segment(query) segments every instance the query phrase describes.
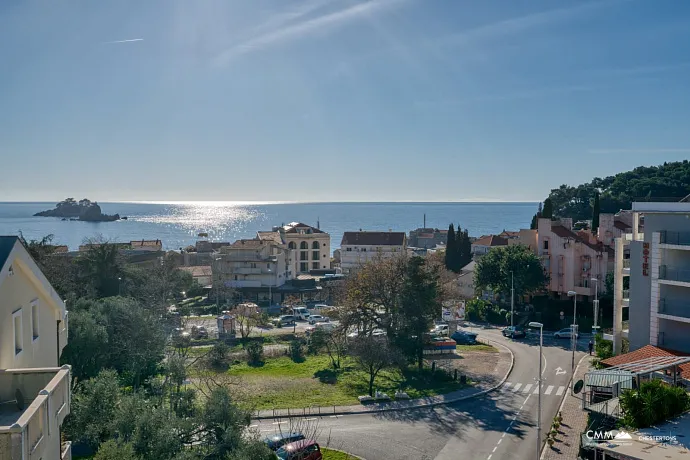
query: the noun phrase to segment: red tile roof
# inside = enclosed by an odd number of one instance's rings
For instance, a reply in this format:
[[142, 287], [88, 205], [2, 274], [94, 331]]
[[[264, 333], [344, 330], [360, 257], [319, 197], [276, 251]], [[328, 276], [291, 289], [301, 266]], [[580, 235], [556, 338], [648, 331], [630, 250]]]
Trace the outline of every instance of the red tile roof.
[[601, 252], [606, 252], [612, 257], [615, 253], [613, 249], [606, 246], [601, 243], [594, 244], [590, 243], [587, 239], [575, 233], [563, 226], [559, 225], [551, 226], [551, 232], [562, 238], [569, 238], [581, 243], [587, 246], [596, 251]]
[[481, 238], [472, 243], [474, 245], [486, 246], [491, 247], [500, 246], [504, 246], [508, 245], [508, 241], [500, 236], [493, 235], [489, 235]]
[[[645, 346], [632, 352], [612, 357], [601, 361], [601, 364], [608, 367], [631, 363], [637, 361], [647, 358], [656, 357], [683, 356], [687, 356], [687, 353], [683, 353], [664, 349], [650, 345]], [[683, 378], [690, 378], [690, 363], [679, 365]]]

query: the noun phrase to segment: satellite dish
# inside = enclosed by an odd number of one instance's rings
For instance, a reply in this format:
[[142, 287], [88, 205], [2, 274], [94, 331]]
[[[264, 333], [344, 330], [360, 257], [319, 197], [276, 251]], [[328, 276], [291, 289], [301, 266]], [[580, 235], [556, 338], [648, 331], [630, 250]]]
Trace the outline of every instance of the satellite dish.
[[15, 394], [15, 399], [17, 407], [19, 411], [23, 411], [25, 408], [25, 400], [23, 394], [20, 389], [16, 389]]
[[573, 391], [575, 394], [579, 394], [582, 390], [584, 386], [584, 381], [582, 380], [580, 380], [575, 383]]

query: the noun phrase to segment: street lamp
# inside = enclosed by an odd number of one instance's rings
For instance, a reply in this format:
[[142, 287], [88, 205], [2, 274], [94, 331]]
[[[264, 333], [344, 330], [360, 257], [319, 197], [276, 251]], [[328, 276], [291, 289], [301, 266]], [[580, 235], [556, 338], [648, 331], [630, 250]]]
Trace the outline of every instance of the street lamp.
[[118, 296], [121, 296], [121, 277], [118, 277]]
[[543, 324], [538, 322], [530, 322], [529, 325], [530, 327], [539, 328], [540, 332], [539, 361], [539, 373], [537, 378], [538, 384], [538, 401], [537, 424], [537, 445], [536, 456], [537, 460], [541, 459], [540, 458], [541, 442], [541, 404], [542, 382], [542, 371], [543, 353], [542, 349], [543, 345]]
[[511, 275], [511, 338], [513, 338], [514, 332], [514, 274], [512, 270], [510, 271]]
[[575, 364], [574, 366], [575, 358], [575, 354], [577, 339], [577, 322], [576, 318], [577, 308], [577, 293], [574, 291], [568, 291], [567, 295], [570, 297], [573, 297], [574, 302], [573, 307], [573, 322], [571, 326], [571, 346], [572, 350], [571, 371], [571, 380], [574, 376], [574, 372]]
[[599, 310], [598, 289], [598, 285], [599, 279], [592, 277], [591, 281], [595, 282], [595, 289], [594, 312], [594, 324], [592, 330], [593, 335], [597, 335], [596, 334], [599, 328], [598, 323]]

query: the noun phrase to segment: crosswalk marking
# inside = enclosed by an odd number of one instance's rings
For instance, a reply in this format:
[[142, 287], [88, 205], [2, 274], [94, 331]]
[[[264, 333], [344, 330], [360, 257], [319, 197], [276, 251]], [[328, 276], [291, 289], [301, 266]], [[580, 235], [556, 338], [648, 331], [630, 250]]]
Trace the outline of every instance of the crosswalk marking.
[[503, 387], [503, 390], [508, 390], [509, 388], [512, 384], [512, 382], [506, 382]]
[[557, 396], [561, 396], [565, 390], [565, 388], [564, 386], [560, 386], [557, 391], [556, 394]]
[[520, 383], [516, 383], [514, 387], [513, 388], [513, 392], [516, 392], [521, 388], [522, 384]]
[[[540, 389], [538, 384], [531, 383], [525, 384], [517, 382], [505, 382], [500, 391], [505, 392], [519, 393], [527, 395], [528, 394], [538, 395]], [[562, 396], [566, 390], [568, 386], [544, 385], [541, 386], [542, 394], [547, 395]]]
[[525, 394], [529, 393], [530, 390], [533, 385], [534, 384], [527, 384], [523, 389], [523, 391]]
[[540, 385], [536, 385], [533, 394], [539, 394], [540, 387], [538, 386]]
[[549, 395], [553, 391], [554, 387], [553, 385], [549, 385], [545, 392], [544, 393], [544, 394]]

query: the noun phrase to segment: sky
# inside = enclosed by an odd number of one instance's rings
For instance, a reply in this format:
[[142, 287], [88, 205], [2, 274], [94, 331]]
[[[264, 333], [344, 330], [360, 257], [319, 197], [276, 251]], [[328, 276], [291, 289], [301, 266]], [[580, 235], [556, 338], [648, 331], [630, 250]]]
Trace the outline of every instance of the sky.
[[690, 158], [690, 2], [681, 0], [136, 0], [1, 0], [0, 13], [0, 201], [56, 201], [71, 195], [101, 201], [486, 201], [538, 201], [561, 184], [575, 185], [636, 167]]

